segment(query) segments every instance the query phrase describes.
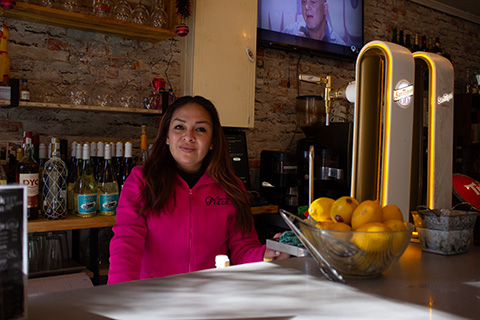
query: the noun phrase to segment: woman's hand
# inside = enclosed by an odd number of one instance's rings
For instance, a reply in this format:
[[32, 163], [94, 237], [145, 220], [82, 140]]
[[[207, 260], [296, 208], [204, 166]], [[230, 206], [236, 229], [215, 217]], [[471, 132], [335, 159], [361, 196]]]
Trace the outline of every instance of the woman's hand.
[[[265, 261], [281, 260], [285, 259], [290, 258], [290, 254], [287, 253], [283, 253], [279, 251], [274, 250], [267, 248], [265, 251], [263, 259]], [[279, 239], [282, 234], [283, 233], [278, 233], [274, 235], [273, 239]]]

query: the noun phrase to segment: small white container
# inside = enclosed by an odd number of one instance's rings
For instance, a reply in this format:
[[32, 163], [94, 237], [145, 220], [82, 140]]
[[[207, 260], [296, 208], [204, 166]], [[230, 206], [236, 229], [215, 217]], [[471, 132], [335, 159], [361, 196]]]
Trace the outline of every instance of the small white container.
[[215, 264], [216, 268], [222, 268], [230, 266], [230, 261], [227, 255], [217, 255], [215, 258]]

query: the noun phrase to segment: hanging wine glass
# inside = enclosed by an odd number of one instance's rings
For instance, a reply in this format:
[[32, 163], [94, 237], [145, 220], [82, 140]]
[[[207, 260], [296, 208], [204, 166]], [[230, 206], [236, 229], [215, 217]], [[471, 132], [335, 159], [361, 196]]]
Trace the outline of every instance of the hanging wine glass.
[[80, 0], [62, 0], [60, 4], [61, 9], [72, 12], [79, 12], [80, 8]]
[[132, 11], [131, 18], [131, 22], [142, 25], [147, 25], [149, 21], [149, 13], [142, 0], [138, 3], [138, 4]]
[[55, 6], [55, 1], [53, 0], [39, 0], [39, 5], [42, 6], [49, 8], [54, 8]]
[[126, 0], [120, 0], [115, 6], [112, 12], [114, 20], [115, 19], [124, 22], [128, 21], [130, 17], [132, 12], [132, 8]]
[[150, 20], [152, 26], [157, 28], [164, 29], [168, 26], [168, 21], [167, 14], [163, 8], [163, 1], [161, 0], [154, 0], [155, 4], [154, 8], [151, 14]]

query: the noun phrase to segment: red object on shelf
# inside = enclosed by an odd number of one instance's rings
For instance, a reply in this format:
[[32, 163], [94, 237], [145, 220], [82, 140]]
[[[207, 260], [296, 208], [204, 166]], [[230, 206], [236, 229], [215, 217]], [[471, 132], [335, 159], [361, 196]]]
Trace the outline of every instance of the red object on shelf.
[[475, 210], [480, 211], [480, 183], [474, 179], [462, 174], [454, 174], [452, 178], [453, 188], [454, 193], [461, 201], [468, 202]]

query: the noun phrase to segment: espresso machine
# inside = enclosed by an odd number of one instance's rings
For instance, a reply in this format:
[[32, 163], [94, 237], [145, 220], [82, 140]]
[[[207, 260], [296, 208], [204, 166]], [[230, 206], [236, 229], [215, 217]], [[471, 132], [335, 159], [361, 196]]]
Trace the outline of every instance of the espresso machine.
[[[299, 206], [309, 205], [313, 199], [321, 197], [329, 197], [335, 199], [348, 194], [350, 190], [351, 152], [352, 124], [347, 122], [327, 123], [329, 115], [326, 110], [329, 106], [321, 96], [297, 96], [296, 104], [297, 123], [306, 137], [298, 141], [296, 150], [298, 178], [298, 198]], [[322, 83], [322, 78], [302, 75], [300, 79], [305, 81]]]

